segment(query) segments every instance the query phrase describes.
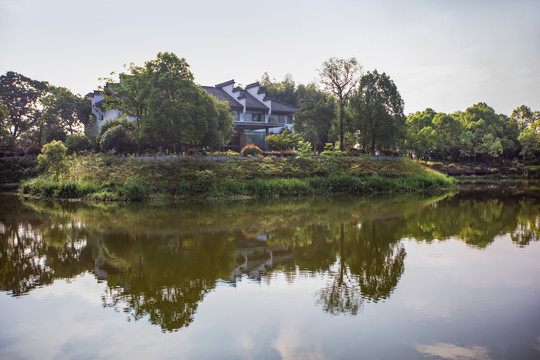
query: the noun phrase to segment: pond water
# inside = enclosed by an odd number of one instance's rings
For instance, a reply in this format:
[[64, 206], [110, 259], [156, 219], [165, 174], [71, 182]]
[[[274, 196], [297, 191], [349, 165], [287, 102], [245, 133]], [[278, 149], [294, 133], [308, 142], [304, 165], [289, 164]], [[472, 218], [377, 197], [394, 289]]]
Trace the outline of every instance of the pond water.
[[451, 193], [347, 198], [324, 198], [206, 203], [106, 204], [62, 203], [22, 199], [0, 194], [0, 359], [99, 359], [103, 358], [226, 359], [540, 359], [540, 188], [521, 184], [509, 187], [470, 188]]

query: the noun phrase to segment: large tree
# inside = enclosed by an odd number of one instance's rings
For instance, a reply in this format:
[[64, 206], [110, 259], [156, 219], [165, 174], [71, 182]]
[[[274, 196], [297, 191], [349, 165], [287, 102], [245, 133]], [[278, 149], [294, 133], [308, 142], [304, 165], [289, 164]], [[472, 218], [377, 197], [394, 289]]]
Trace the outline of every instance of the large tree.
[[320, 151], [329, 140], [329, 133], [335, 118], [336, 111], [335, 110], [336, 106], [334, 97], [327, 94], [317, 88], [316, 84], [312, 83], [305, 86], [300, 84], [297, 89], [298, 99], [298, 104], [303, 110], [296, 114], [293, 126], [294, 131], [300, 134], [304, 140], [308, 141]]
[[403, 137], [405, 118], [403, 113], [404, 107], [404, 103], [400, 95], [394, 82], [384, 73], [380, 74], [375, 70], [362, 76], [359, 87], [350, 100], [349, 111], [352, 121], [352, 126], [351, 130], [356, 134], [358, 142], [367, 150], [374, 154], [377, 145], [385, 148], [392, 147], [396, 147], [399, 140]]
[[6, 105], [9, 110], [9, 114], [6, 119], [2, 122], [3, 131], [8, 133], [8, 142], [13, 143], [20, 142], [22, 137], [28, 134], [36, 129], [40, 116], [40, 112], [41, 100], [48, 90], [48, 83], [34, 80], [15, 72], [10, 71], [0, 77], [0, 103]]
[[511, 115], [511, 118], [518, 122], [520, 130], [523, 130], [527, 128], [540, 127], [540, 111], [532, 111], [527, 105], [522, 105], [515, 109], [514, 109]]
[[61, 87], [51, 87], [48, 95], [43, 100], [44, 110], [42, 115], [42, 119], [45, 124], [46, 128], [59, 127], [64, 133], [66, 132], [70, 135], [77, 133], [81, 133], [85, 126], [89, 125], [91, 109], [91, 103], [89, 99], [73, 94], [69, 89]]
[[277, 100], [293, 105], [298, 105], [298, 101], [297, 88], [291, 74], [286, 74], [283, 80], [280, 82], [273, 78], [271, 79], [268, 73], [266, 71], [262, 76], [260, 80], [261, 85], [267, 88], [267, 95]]
[[340, 150], [344, 151], [345, 116], [344, 109], [349, 97], [356, 88], [359, 83], [362, 76], [362, 68], [354, 57], [349, 59], [340, 59], [334, 57], [324, 61], [319, 72], [321, 83], [326, 91], [336, 96], [338, 101], [339, 138], [340, 144]]
[[138, 130], [140, 128], [141, 120], [145, 114], [147, 109], [147, 102], [150, 91], [149, 83], [147, 80], [147, 74], [144, 67], [135, 66], [134, 64], [130, 64], [127, 68], [127, 72], [123, 72], [118, 75], [119, 81], [115, 82], [110, 78], [105, 79], [107, 83], [102, 94], [105, 99], [105, 107], [108, 109], [118, 109], [125, 117], [134, 119]]
[[229, 141], [233, 134], [233, 120], [228, 104], [219, 101], [195, 84], [193, 75], [186, 60], [171, 53], [158, 53], [156, 59], [147, 61], [143, 67], [130, 65], [127, 72], [119, 74], [119, 82], [115, 83], [109, 78], [103, 93], [107, 107], [111, 109], [119, 109], [125, 117], [134, 119], [140, 139], [145, 143], [161, 150], [165, 148], [173, 148], [180, 144], [204, 147], [218, 147]]

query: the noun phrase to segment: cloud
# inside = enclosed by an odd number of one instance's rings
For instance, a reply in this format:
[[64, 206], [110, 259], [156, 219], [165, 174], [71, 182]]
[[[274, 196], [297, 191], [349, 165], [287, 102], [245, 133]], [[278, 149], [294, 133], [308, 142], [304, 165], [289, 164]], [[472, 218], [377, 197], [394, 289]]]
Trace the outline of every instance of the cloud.
[[424, 354], [450, 360], [490, 360], [487, 349], [479, 346], [463, 347], [447, 343], [437, 343], [434, 345], [420, 345], [416, 347], [416, 350]]

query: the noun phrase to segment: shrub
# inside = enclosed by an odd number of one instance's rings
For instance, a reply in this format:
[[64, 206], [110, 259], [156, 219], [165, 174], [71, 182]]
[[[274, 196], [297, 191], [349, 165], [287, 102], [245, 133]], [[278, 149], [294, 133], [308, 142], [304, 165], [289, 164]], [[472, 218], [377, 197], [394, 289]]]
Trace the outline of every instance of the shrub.
[[65, 146], [67, 147], [67, 154], [70, 154], [83, 151], [87, 151], [92, 149], [92, 145], [90, 141], [87, 136], [76, 134], [68, 135], [65, 142]]
[[122, 125], [117, 125], [110, 128], [104, 132], [100, 139], [100, 147], [102, 151], [112, 151], [120, 153], [124, 153], [135, 152], [137, 149], [137, 140], [134, 131], [128, 129]]
[[297, 151], [294, 152], [295, 155], [304, 158], [310, 158], [313, 153], [311, 143], [308, 141], [299, 141], [297, 145]]
[[258, 147], [253, 144], [249, 144], [243, 147], [240, 153], [244, 156], [253, 156], [260, 155], [262, 154], [262, 150]]
[[119, 190], [118, 188], [118, 194], [123, 200], [130, 201], [141, 201], [145, 200], [148, 196], [149, 192], [145, 186], [129, 178]]
[[45, 145], [43, 148], [42, 154], [38, 156], [38, 164], [44, 168], [50, 173], [55, 175], [57, 181], [61, 174], [65, 173], [68, 169], [68, 165], [66, 157], [67, 148], [65, 146], [61, 141], [54, 141]]
[[321, 155], [326, 156], [341, 156], [345, 155], [345, 152], [343, 152], [338, 149], [331, 143], [326, 143], [324, 147], [324, 149], [322, 153], [321, 151]]
[[40, 154], [41, 152], [41, 148], [36, 144], [32, 144], [28, 146], [25, 151], [25, 155], [30, 156], [35, 156]]
[[279, 151], [283, 151], [292, 149], [297, 147], [301, 139], [301, 135], [293, 133], [286, 128], [282, 133], [278, 134], [271, 134], [266, 137], [266, 141], [272, 150]]
[[194, 148], [189, 148], [191, 149], [187, 149], [186, 154], [186, 155], [191, 156], [196, 156], [200, 155], [199, 150]]

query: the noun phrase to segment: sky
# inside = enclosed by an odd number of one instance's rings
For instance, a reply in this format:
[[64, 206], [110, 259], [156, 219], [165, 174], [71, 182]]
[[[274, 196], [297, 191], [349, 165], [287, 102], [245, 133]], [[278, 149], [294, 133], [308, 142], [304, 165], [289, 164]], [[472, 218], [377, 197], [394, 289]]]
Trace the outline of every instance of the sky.
[[365, 71], [386, 72], [395, 83], [405, 103], [405, 114], [430, 108], [447, 113], [462, 111], [478, 102], [485, 102], [499, 113], [510, 115], [513, 109], [523, 104], [540, 111], [540, 0], [335, 0], [331, 1], [313, 0], [203, 0], [193, 1], [145, 0], [0, 0], [0, 74], [15, 71], [33, 79], [45, 81], [83, 95], [103, 84], [99, 79], [123, 71], [123, 64], [143, 65], [145, 61], [155, 59], [158, 52], [171, 52], [186, 59], [198, 84], [213, 85], [233, 79], [243, 85], [258, 81], [265, 72], [280, 82], [289, 73], [297, 84], [318, 81], [321, 64], [330, 57], [345, 58], [355, 57]]

